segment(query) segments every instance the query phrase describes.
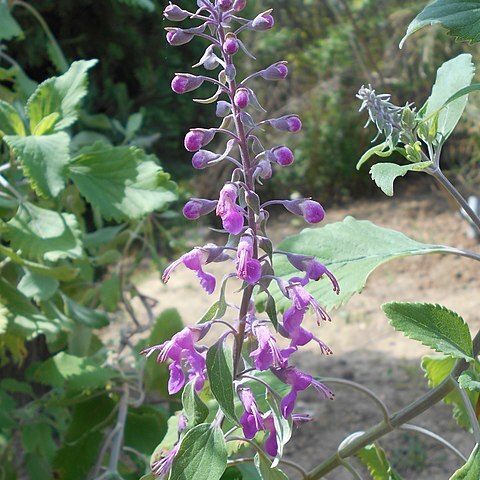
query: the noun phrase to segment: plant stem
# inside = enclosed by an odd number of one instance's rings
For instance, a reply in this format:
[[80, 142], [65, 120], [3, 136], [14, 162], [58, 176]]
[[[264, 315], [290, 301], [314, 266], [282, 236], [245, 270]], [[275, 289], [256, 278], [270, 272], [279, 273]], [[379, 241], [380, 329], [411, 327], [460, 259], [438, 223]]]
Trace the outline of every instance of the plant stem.
[[[383, 421], [377, 424], [364, 433], [354, 437], [351, 442], [349, 442], [337, 450], [336, 454], [330, 457], [312, 470], [308, 475], [308, 480], [318, 480], [342, 464], [342, 459], [355, 455], [358, 451], [411, 420], [430, 408], [434, 404], [439, 402], [456, 388], [450, 377], [457, 378], [469, 365], [463, 360], [459, 360], [452, 371], [451, 375], [438, 386], [407, 406], [389, 417], [387, 421]], [[480, 332], [478, 332], [473, 342], [473, 346], [474, 356], [478, 355], [480, 348]]]

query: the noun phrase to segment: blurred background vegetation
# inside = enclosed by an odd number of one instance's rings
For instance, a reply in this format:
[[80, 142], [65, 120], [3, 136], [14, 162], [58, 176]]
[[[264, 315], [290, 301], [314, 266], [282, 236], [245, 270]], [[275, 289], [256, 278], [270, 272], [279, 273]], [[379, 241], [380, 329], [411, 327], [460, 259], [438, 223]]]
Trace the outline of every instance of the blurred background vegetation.
[[[368, 168], [356, 175], [354, 166], [360, 154], [365, 151], [374, 135], [374, 129], [362, 130], [364, 117], [359, 117], [355, 93], [361, 85], [371, 83], [378, 92], [396, 92], [392, 101], [402, 104], [409, 101], [420, 107], [428, 95], [437, 67], [446, 59], [467, 48], [442, 34], [441, 29], [427, 29], [399, 51], [398, 45], [407, 24], [422, 7], [421, 3], [411, 0], [265, 0], [249, 3], [247, 16], [261, 9], [273, 8], [278, 27], [252, 40], [244, 39], [257, 57], [257, 63], [243, 58], [240, 63], [245, 70], [264, 67], [274, 59], [288, 59], [291, 72], [287, 81], [273, 85], [257, 82], [254, 87], [271, 116], [297, 111], [302, 117], [305, 127], [301, 135], [293, 139], [298, 166], [277, 173], [277, 181], [270, 182], [268, 196], [281, 196], [287, 185], [302, 194], [338, 201], [374, 193], [374, 185], [368, 178]], [[162, 10], [169, 2], [156, 0], [155, 6], [148, 0], [38, 0], [30, 2], [46, 20], [69, 62], [81, 58], [100, 58], [99, 66], [93, 70], [92, 87], [87, 110], [106, 115], [95, 117], [84, 115], [78, 129], [88, 129], [119, 139], [131, 113], [142, 112], [143, 121], [138, 142], [150, 147], [177, 181], [191, 179], [190, 155], [182, 149], [182, 137], [191, 126], [208, 127], [215, 124], [214, 109], [192, 103], [192, 95], [174, 96], [169, 87], [173, 73], [195, 63], [203, 52], [202, 41], [193, 42], [179, 49], [168, 46], [165, 40]], [[9, 41], [7, 52], [23, 66], [28, 76], [37, 81], [58, 73], [43, 39], [45, 34], [28, 10], [16, 7], [16, 17], [26, 33], [25, 40]], [[477, 184], [471, 169], [480, 159], [475, 156], [480, 139], [474, 128], [480, 102], [471, 102], [463, 124], [445, 152], [444, 160], [451, 169], [461, 169], [468, 179], [467, 190], [472, 191]], [[213, 195], [217, 189], [210, 170], [199, 183], [196, 175], [195, 194]], [[219, 185], [227, 174], [222, 172], [217, 180]]]

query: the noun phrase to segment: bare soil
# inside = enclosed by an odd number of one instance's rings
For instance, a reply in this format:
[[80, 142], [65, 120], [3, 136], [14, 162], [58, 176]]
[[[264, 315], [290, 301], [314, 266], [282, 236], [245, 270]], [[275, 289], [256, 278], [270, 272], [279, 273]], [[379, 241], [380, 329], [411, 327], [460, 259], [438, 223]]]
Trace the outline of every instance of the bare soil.
[[[333, 356], [323, 357], [313, 348], [297, 354], [294, 361], [301, 369], [315, 375], [343, 378], [361, 383], [377, 393], [394, 413], [429, 390], [420, 367], [421, 355], [433, 353], [428, 349], [394, 331], [388, 324], [380, 308], [383, 303], [396, 300], [439, 303], [459, 313], [469, 323], [473, 336], [480, 326], [479, 295], [480, 280], [476, 262], [451, 255], [432, 255], [396, 260], [378, 269], [371, 277], [363, 293], [354, 297], [345, 307], [333, 313], [333, 322], [320, 328], [316, 333], [335, 351]], [[438, 191], [433, 191], [429, 185], [421, 183], [414, 188], [405, 190], [393, 199], [385, 197], [352, 202], [346, 206], [327, 208], [327, 222], [341, 221], [347, 215], [372, 221], [381, 226], [396, 229], [419, 241], [479, 251], [478, 242], [467, 237], [467, 224]], [[295, 431], [294, 438], [287, 447], [286, 457], [299, 463], [308, 470], [335, 452], [338, 444], [350, 433], [365, 430], [381, 420], [380, 412], [365, 395], [349, 388], [335, 386], [335, 401], [321, 401], [313, 389], [302, 392], [296, 410], [311, 413], [315, 420]], [[411, 432], [400, 431], [385, 437], [381, 442], [398, 471], [408, 480], [447, 480], [461, 464], [460, 460], [434, 441]], [[192, 272], [179, 267], [166, 287], [157, 276], [147, 279], [141, 290], [159, 299], [161, 309], [176, 307], [187, 323], [194, 323], [215, 299], [203, 294]], [[439, 404], [411, 422], [442, 435], [451, 442], [467, 457], [475, 445], [473, 437], [459, 428], [451, 418], [451, 407]], [[283, 218], [272, 226], [272, 238], [277, 240], [301, 230], [305, 225], [288, 217]], [[353, 475], [341, 467], [326, 477], [331, 480], [351, 479]], [[220, 275], [228, 272], [228, 265], [220, 264], [207, 269]], [[205, 231], [191, 232], [193, 239], [204, 237]], [[232, 281], [229, 289], [232, 293], [239, 285]], [[310, 328], [315, 329], [314, 323], [311, 319]], [[293, 480], [296, 474], [288, 472]]]

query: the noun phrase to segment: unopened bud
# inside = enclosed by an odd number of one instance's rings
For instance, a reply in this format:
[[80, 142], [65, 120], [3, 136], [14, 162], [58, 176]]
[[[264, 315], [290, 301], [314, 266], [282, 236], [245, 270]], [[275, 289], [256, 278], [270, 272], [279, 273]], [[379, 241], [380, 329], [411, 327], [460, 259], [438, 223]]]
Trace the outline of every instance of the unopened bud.
[[260, 161], [256, 167], [254, 174], [255, 178], [259, 177], [262, 179], [267, 180], [271, 178], [272, 174], [272, 169], [270, 161], [264, 159]]
[[309, 199], [300, 199], [296, 200], [289, 200], [282, 202], [287, 210], [296, 215], [303, 216], [305, 220], [309, 223], [314, 224], [321, 222], [325, 216], [325, 212], [323, 208], [319, 203]]
[[173, 46], [178, 46], [183, 45], [189, 43], [193, 39], [193, 35], [185, 32], [182, 29], [176, 28], [168, 31], [166, 38], [169, 44]]
[[257, 31], [263, 31], [271, 29], [274, 25], [274, 19], [272, 15], [270, 15], [271, 10], [258, 15], [258, 16], [253, 19], [250, 25], [250, 29]]
[[233, 0], [218, 0], [218, 4], [220, 8], [224, 11], [226, 11], [232, 8], [233, 2]]
[[192, 159], [192, 166], [196, 169], [203, 169], [208, 167], [210, 162], [218, 158], [218, 155], [210, 151], [204, 150], [200, 150], [195, 153]]
[[276, 162], [277, 163], [282, 166], [287, 166], [291, 165], [294, 161], [294, 156], [291, 150], [288, 148], [284, 146], [280, 146], [273, 149], [272, 152]]
[[237, 53], [239, 49], [239, 43], [236, 37], [234, 36], [231, 36], [227, 37], [223, 45], [223, 50], [225, 54], [229, 55], [233, 55]]
[[190, 13], [187, 11], [182, 9], [178, 6], [173, 4], [170, 1], [170, 3], [164, 10], [163, 14], [165, 18], [171, 21], [182, 21], [189, 17]]
[[288, 74], [288, 68], [284, 62], [278, 62], [270, 66], [266, 69], [260, 72], [261, 77], [267, 80], [281, 80], [285, 78]]
[[286, 131], [293, 133], [300, 131], [302, 127], [302, 123], [300, 119], [297, 115], [287, 115], [276, 119], [272, 119], [268, 121], [271, 126], [279, 130]]
[[215, 135], [215, 131], [203, 129], [194, 129], [186, 134], [184, 143], [186, 150], [191, 151], [196, 151], [200, 150], [204, 146], [205, 146], [212, 141]]
[[174, 77], [171, 83], [171, 87], [174, 92], [178, 94], [182, 94], [193, 91], [200, 87], [204, 83], [204, 79], [200, 77], [189, 74], [179, 74]]
[[217, 117], [223, 118], [231, 113], [231, 104], [228, 102], [222, 100], [217, 102], [216, 113]]
[[239, 88], [241, 89], [238, 89], [234, 97], [234, 102], [237, 107], [241, 109], [243, 109], [247, 107], [249, 103], [250, 98], [248, 89], [244, 88]]
[[233, 9], [237, 12], [241, 11], [242, 10], [246, 7], [247, 1], [248, 0], [235, 0], [233, 4]]
[[202, 199], [195, 198], [188, 201], [185, 205], [183, 209], [183, 214], [186, 219], [191, 220], [196, 220], [201, 216], [206, 215], [210, 213], [215, 210], [218, 201]]

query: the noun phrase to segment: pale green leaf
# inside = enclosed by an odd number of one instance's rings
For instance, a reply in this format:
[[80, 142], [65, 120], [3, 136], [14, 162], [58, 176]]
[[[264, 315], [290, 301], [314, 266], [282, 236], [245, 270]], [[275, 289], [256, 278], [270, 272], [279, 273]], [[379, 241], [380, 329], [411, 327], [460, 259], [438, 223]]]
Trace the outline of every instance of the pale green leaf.
[[58, 388], [64, 388], [74, 390], [82, 390], [103, 387], [111, 381], [120, 375], [117, 371], [107, 366], [103, 366], [96, 361], [91, 359], [73, 356], [64, 352], [60, 352], [40, 365], [35, 371], [34, 376], [35, 381], [47, 385]]
[[458, 379], [458, 382], [461, 388], [465, 390], [480, 392], [480, 376], [474, 372], [469, 370], [462, 373]]
[[233, 375], [233, 355], [232, 351], [227, 345], [224, 338], [223, 338], [209, 348], [206, 358], [207, 371], [211, 390], [220, 407], [227, 418], [235, 424], [239, 423], [235, 413], [234, 402]]
[[440, 24], [447, 29], [449, 34], [455, 37], [459, 40], [474, 42], [480, 41], [480, 0], [436, 0], [428, 4], [424, 9], [410, 24], [405, 35], [400, 44], [401, 48], [409, 36], [426, 26]]
[[410, 338], [416, 340], [440, 353], [469, 361], [473, 360], [473, 345], [471, 335], [467, 324], [458, 314], [440, 305], [421, 303], [393, 302], [382, 305], [382, 309], [394, 328]]
[[226, 468], [227, 464], [227, 451], [223, 434], [220, 428], [207, 424], [200, 424], [187, 432], [183, 438], [172, 465], [169, 480], [219, 480]]
[[262, 480], [288, 480], [288, 477], [280, 469], [273, 467], [272, 469], [272, 462], [261, 452], [257, 452], [254, 458], [254, 463], [257, 470]]
[[24, 136], [26, 133], [24, 124], [19, 114], [15, 108], [8, 103], [0, 99], [0, 134], [2, 133], [6, 135], [15, 135]]
[[478, 480], [480, 477], [480, 445], [476, 445], [473, 451], [466, 464], [453, 475], [449, 480]]
[[356, 169], [359, 170], [363, 164], [367, 162], [372, 156], [389, 157], [393, 153], [394, 149], [390, 148], [387, 142], [383, 142], [383, 143], [376, 145], [372, 147], [364, 153], [356, 165]]
[[266, 400], [271, 410], [271, 412], [274, 421], [277, 444], [277, 454], [272, 463], [272, 467], [276, 467], [283, 456], [284, 448], [291, 438], [292, 434], [292, 427], [293, 425], [292, 418], [286, 419], [283, 415], [280, 405], [270, 392], [267, 392], [266, 396]]
[[372, 480], [402, 480], [398, 473], [394, 470], [387, 460], [385, 452], [378, 444], [371, 444], [362, 449], [356, 454], [362, 463], [367, 467], [372, 478]]
[[19, 136], [5, 136], [4, 139], [13, 150], [20, 161], [25, 174], [30, 180], [34, 189], [42, 195], [46, 196], [55, 197], [64, 189], [66, 180], [66, 166], [70, 162], [69, 149], [70, 137], [65, 133], [61, 132], [52, 135], [23, 137]]
[[480, 90], [480, 83], [475, 83], [461, 89], [449, 98], [445, 104], [446, 105], [462, 97], [471, 93], [476, 92]]
[[191, 380], [185, 387], [182, 396], [182, 401], [184, 413], [188, 423], [188, 427], [192, 428], [204, 422], [207, 418], [209, 414], [209, 410], [207, 406], [199, 397], [195, 390], [195, 382]]
[[60, 116], [58, 112], [55, 112], [43, 118], [35, 127], [32, 132], [32, 135], [37, 136], [45, 135], [54, 133], [54, 128]]
[[36, 126], [46, 117], [52, 114], [57, 113], [59, 117], [55, 125], [55, 130], [60, 131], [70, 126], [77, 120], [80, 103], [87, 93], [88, 83], [87, 71], [97, 63], [97, 60], [82, 60], [73, 63], [65, 74], [58, 77], [53, 77], [40, 84], [28, 101], [27, 106], [27, 111], [30, 121], [31, 131], [35, 130]]
[[76, 218], [73, 214], [57, 212], [38, 207], [30, 203], [21, 204], [16, 214], [5, 226], [2, 230], [4, 235], [10, 242], [11, 247], [17, 251], [21, 251], [23, 256], [32, 259], [40, 259], [55, 262], [61, 259], [70, 258], [79, 258], [83, 255], [82, 242], [82, 234]]
[[394, 193], [393, 188], [394, 182], [396, 178], [406, 175], [407, 172], [412, 171], [423, 171], [431, 165], [432, 165], [432, 161], [426, 161], [402, 166], [392, 163], [378, 163], [372, 166], [370, 172], [372, 178], [380, 189], [388, 196], [393, 196]]
[[[323, 278], [317, 282], [310, 282], [306, 289], [328, 309], [338, 307], [346, 303], [356, 292], [361, 292], [370, 274], [381, 265], [393, 259], [409, 256], [443, 252], [448, 251], [447, 247], [425, 244], [413, 240], [397, 231], [379, 227], [368, 221], [360, 221], [348, 216], [344, 221], [331, 224], [324, 227], [306, 229], [299, 234], [288, 238], [279, 245], [278, 249], [299, 254], [315, 256], [333, 272], [339, 282], [341, 290], [338, 296], [332, 290], [332, 286], [328, 279]], [[274, 264], [276, 274], [286, 279], [297, 276], [299, 274], [283, 255], [276, 255]], [[278, 308], [286, 308], [290, 303], [283, 296], [277, 288], [272, 283], [271, 288]]]
[[426, 103], [425, 116], [430, 126], [434, 120], [435, 114], [439, 111], [437, 132], [442, 136], [438, 143], [442, 143], [448, 138], [455, 128], [462, 115], [468, 100], [468, 96], [464, 96], [448, 103], [449, 99], [460, 90], [470, 85], [475, 73], [475, 68], [470, 54], [462, 54], [446, 62], [438, 69], [436, 80], [429, 98]]
[[8, 327], [8, 309], [1, 302], [1, 297], [0, 299], [0, 335], [4, 334], [6, 331]]
[[162, 209], [177, 198], [175, 184], [169, 180], [169, 175], [165, 172], [142, 151], [133, 147], [113, 147], [98, 143], [89, 148], [85, 148], [79, 156], [74, 159], [69, 168], [69, 175], [85, 198], [107, 219], [113, 218], [118, 221], [141, 217], [158, 209]]
[[9, 40], [16, 37], [22, 37], [23, 33], [18, 23], [12, 16], [9, 9], [8, 3], [0, 1], [0, 41], [5, 40]]
[[59, 281], [54, 278], [41, 275], [27, 270], [25, 274], [21, 279], [17, 286], [18, 290], [24, 295], [29, 298], [34, 298], [40, 300], [48, 300], [57, 292], [59, 285]]

